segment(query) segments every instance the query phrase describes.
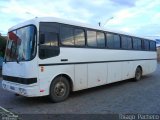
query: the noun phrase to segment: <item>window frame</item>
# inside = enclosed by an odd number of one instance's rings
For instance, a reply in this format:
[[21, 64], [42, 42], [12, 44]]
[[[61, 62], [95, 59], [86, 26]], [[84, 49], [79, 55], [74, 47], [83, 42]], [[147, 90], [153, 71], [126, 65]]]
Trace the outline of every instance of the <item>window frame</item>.
[[[134, 50], [133, 47], [133, 38], [131, 36], [125, 35], [121, 35], [121, 49], [124, 50]], [[122, 37], [125, 37], [125, 41], [127, 41], [127, 47], [123, 48], [125, 47], [122, 47]], [[126, 39], [130, 38], [131, 40], [131, 48], [128, 47], [128, 40]]]
[[[145, 39], [141, 40], [143, 41], [143, 50], [146, 51], [150, 51], [150, 40]], [[146, 49], [145, 44], [145, 42], [148, 42], [148, 49]]]
[[[59, 29], [58, 27], [59, 31], [58, 29], [57, 33], [55, 32], [53, 33], [59, 34], [58, 36], [58, 40], [57, 43], [58, 41], [58, 46], [56, 47], [60, 47], [60, 28], [60, 23], [56, 22], [39, 22], [42, 23], [54, 23], [59, 25]], [[40, 33], [42, 32], [46, 32], [44, 31], [40, 31], [40, 26], [39, 28], [39, 38], [38, 45], [40, 45]], [[39, 23], [39, 25], [40, 25], [40, 24]]]
[[[98, 31], [97, 29], [96, 34], [96, 38], [97, 44], [97, 48], [101, 49], [105, 49], [106, 47], [106, 37], [105, 32], [101, 31]], [[98, 44], [97, 33], [100, 33], [104, 35], [104, 47], [99, 47]]]
[[[90, 48], [101, 49], [106, 49], [106, 36], [104, 31], [98, 30], [87, 28], [85, 29], [86, 33], [86, 48]], [[96, 40], [97, 46], [96, 47], [94, 46], [89, 46], [88, 44], [87, 31], [92, 31], [96, 32]], [[104, 47], [100, 47], [98, 46], [97, 33], [103, 33], [104, 37]]]
[[[90, 48], [98, 48], [97, 43], [97, 34], [96, 30], [91, 29], [87, 29], [86, 32], [87, 43], [87, 47]], [[91, 31], [96, 33], [95, 36], [96, 40], [95, 38], [96, 44], [96, 46], [90, 46], [88, 43], [88, 31]]]
[[[133, 50], [138, 50], [142, 51], [142, 40], [141, 39], [136, 37], [132, 37], [133, 49]], [[136, 39], [137, 43], [136, 45], [137, 45], [136, 49], [134, 47], [134, 42]], [[139, 49], [139, 46], [139, 40], [141, 44]]]
[[[149, 51], [156, 51], [156, 41], [149, 41]], [[154, 49], [151, 49], [151, 43], [154, 43]]]
[[[60, 52], [60, 44], [59, 46], [60, 38], [60, 24], [56, 22], [41, 22], [39, 23], [43, 23], [47, 24], [48, 23], [57, 24], [58, 30], [56, 31], [57, 30], [53, 31], [49, 30], [45, 30], [41, 29], [43, 30], [40, 29], [42, 27], [39, 27], [39, 40], [38, 46], [39, 46], [38, 52], [38, 56], [41, 60], [48, 59], [54, 57], [59, 56]], [[54, 33], [56, 35], [57, 39], [57, 45], [48, 45], [48, 46], [44, 44], [41, 44], [40, 41], [41, 33], [45, 34], [46, 33]], [[59, 52], [56, 53], [58, 54], [56, 54], [48, 57], [48, 56], [43, 57], [45, 56], [41, 56], [40, 50], [44, 51], [47, 50], [51, 50], [54, 49]]]
[[[120, 50], [121, 48], [121, 38], [120, 34], [116, 33], [109, 32], [105, 32], [106, 38], [106, 47], [107, 49], [111, 49]], [[107, 34], [111, 34], [113, 38], [113, 47], [109, 47], [108, 44], [107, 40], [108, 42], [107, 35]], [[116, 43], [114, 38], [116, 37], [114, 36], [118, 36], [119, 38], [119, 46], [120, 44], [119, 48], [115, 47], [115, 43]]]
[[[46, 23], [55, 23], [59, 24], [60, 28], [59, 26], [59, 33], [58, 46], [61, 47], [69, 47], [73, 48], [71, 47], [76, 48], [76, 47], [79, 48], [86, 48], [90, 49], [88, 48], [99, 49], [108, 49], [121, 50], [131, 50], [135, 51], [135, 50], [140, 51], [147, 51], [145, 50], [144, 50], [143, 39], [145, 38], [142, 38], [134, 36], [127, 35], [119, 33], [112, 32], [108, 31], [95, 29], [93, 28], [89, 28], [84, 26], [84, 27], [76, 25], [72, 25], [64, 23], [54, 22], [43, 22]], [[74, 40], [74, 45], [63, 45], [61, 41], [61, 35], [62, 31], [61, 30], [61, 26], [62, 26], [65, 25], [73, 28], [73, 35], [74, 33], [74, 29], [80, 29], [84, 31], [84, 33], [85, 45], [75, 45], [75, 36], [73, 36]], [[107, 42], [107, 34], [118, 35], [120, 39], [120, 48], [116, 48], [113, 46], [113, 48], [109, 48]], [[97, 45], [96, 47], [90, 46], [88, 45], [87, 40], [88, 40], [87, 37], [87, 32], [88, 30], [95, 31], [96, 33], [96, 39]], [[122, 49], [122, 36], [126, 36], [131, 38], [132, 46], [132, 48], [130, 49], [128, 47], [124, 49], [123, 47]], [[97, 32], [100, 32], [104, 34], [105, 41], [105, 45], [104, 46], [106, 47], [99, 47], [98, 45], [97, 36]], [[139, 39], [141, 42], [141, 46], [140, 50], [138, 46], [137, 45], [137, 49], [134, 49], [133, 46], [133, 39]], [[149, 47], [150, 47], [150, 41], [149, 43]], [[113, 45], [114, 45], [115, 42], [113, 42]], [[151, 51], [150, 48], [149, 49], [149, 51]], [[128, 46], [128, 41], [127, 44]]]
[[[109, 49], [114, 49], [114, 33], [108, 32], [105, 33], [106, 39], [106, 48]], [[108, 44], [108, 39], [107, 34], [111, 34], [113, 39], [112, 38], [113, 42], [113, 47], [109, 47]]]
[[[74, 46], [77, 47], [85, 47], [86, 45], [86, 36], [85, 29], [77, 27], [74, 27], [73, 29], [74, 41]], [[75, 42], [76, 38], [75, 40], [75, 32], [76, 28], [78, 31], [78, 29], [83, 31], [84, 35], [84, 45], [76, 45]]]
[[[29, 60], [24, 60], [20, 62], [27, 61], [31, 61], [36, 58], [38, 51], [37, 53], [38, 48], [38, 44], [39, 38], [38, 40], [39, 36], [38, 33], [39, 35], [38, 27], [36, 25], [32, 24], [27, 24], [29, 25], [25, 25], [21, 27], [14, 29], [11, 30], [7, 32], [7, 36], [9, 32], [15, 31], [18, 32], [16, 31], [22, 28], [28, 27], [29, 26], [33, 26], [35, 29], [35, 55]], [[6, 60], [5, 56], [6, 58], [6, 49], [5, 51], [4, 57]], [[8, 41], [6, 45], [8, 44], [9, 40], [6, 41]], [[6, 61], [9, 62], [14, 62], [12, 61]], [[11, 46], [12, 48], [12, 43]], [[39, 24], [40, 24], [40, 23], [39, 22]]]
[[[60, 24], [60, 28], [59, 31], [60, 29], [59, 34], [60, 32], [59, 39], [59, 46], [62, 47], [75, 47], [82, 48], [86, 48], [86, 29], [84, 27], [71, 25], [70, 24], [58, 23]], [[74, 29], [80, 29], [84, 31], [84, 36], [85, 44], [83, 46], [79, 45], [75, 45], [75, 37], [73, 36], [74, 40], [74, 45], [64, 45], [61, 40], [62, 28], [63, 24], [64, 25], [71, 27], [72, 27], [73, 31], [73, 34], [74, 36]]]
[[[74, 43], [74, 33], [73, 29], [75, 29], [71, 26], [66, 24], [60, 24], [60, 44], [63, 46], [70, 46], [70, 47], [74, 46], [75, 42]], [[72, 30], [72, 34], [73, 36], [72, 36], [74, 44], [73, 42], [73, 45], [69, 44], [63, 44], [62, 39], [62, 35], [63, 31], [62, 33], [62, 27], [64, 27], [64, 26]]]

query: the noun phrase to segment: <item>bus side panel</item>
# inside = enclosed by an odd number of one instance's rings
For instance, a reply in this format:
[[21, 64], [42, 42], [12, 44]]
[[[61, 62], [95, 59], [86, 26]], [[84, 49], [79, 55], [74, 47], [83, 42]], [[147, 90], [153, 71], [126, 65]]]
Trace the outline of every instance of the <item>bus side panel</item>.
[[135, 74], [135, 70], [133, 64], [135, 63], [131, 61], [126, 61], [128, 62], [124, 62], [120, 63], [122, 64], [122, 70], [121, 68], [122, 72], [122, 77], [121, 75], [122, 79], [122, 80], [129, 79], [129, 78], [133, 78]]
[[145, 75], [149, 74], [149, 61], [142, 61], [138, 64], [140, 64], [142, 68], [142, 74]]
[[[45, 91], [41, 94], [48, 95], [49, 93], [51, 83], [54, 79], [55, 77], [59, 75], [64, 74], [68, 75], [71, 79], [74, 80], [74, 69], [74, 65], [57, 65], [59, 66], [53, 65], [55, 66], [43, 66], [43, 70], [43, 72], [41, 67], [39, 67], [39, 76], [40, 90], [44, 90]], [[71, 81], [73, 82], [74, 85], [74, 81]]]
[[100, 86], [101, 85], [106, 84], [107, 74], [107, 64], [105, 63], [97, 63], [93, 64], [88, 64], [88, 88], [96, 86]]
[[87, 64], [81, 64], [79, 65], [75, 65], [75, 79], [74, 90], [79, 90], [88, 88], [87, 87]]
[[143, 75], [146, 75], [151, 73], [155, 71], [157, 66], [157, 61], [155, 60], [151, 60], [149, 61], [143, 61], [142, 67], [143, 71]]
[[151, 73], [155, 71], [157, 67], [157, 61], [155, 60], [153, 60], [151, 61], [148, 62], [149, 67], [148, 65], [149, 69], [149, 73]]
[[122, 67], [125, 67], [121, 65], [123, 64], [119, 62], [114, 62], [112, 63], [108, 63], [108, 79], [107, 83], [110, 83], [122, 80], [122, 69], [125, 69]]

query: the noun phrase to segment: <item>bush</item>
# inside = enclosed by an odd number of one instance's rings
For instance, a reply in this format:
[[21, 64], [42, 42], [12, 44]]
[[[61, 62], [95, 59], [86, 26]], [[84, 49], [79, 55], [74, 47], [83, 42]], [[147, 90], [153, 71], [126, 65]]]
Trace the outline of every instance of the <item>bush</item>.
[[3, 57], [0, 57], [0, 69], [2, 69]]

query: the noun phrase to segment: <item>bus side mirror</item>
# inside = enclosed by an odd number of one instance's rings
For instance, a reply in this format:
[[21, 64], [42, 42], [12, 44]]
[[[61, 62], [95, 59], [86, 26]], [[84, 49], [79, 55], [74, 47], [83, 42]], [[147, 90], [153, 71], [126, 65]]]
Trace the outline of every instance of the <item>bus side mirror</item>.
[[44, 44], [45, 42], [45, 34], [40, 34], [40, 38], [39, 41], [40, 39], [39, 43], [41, 44]]

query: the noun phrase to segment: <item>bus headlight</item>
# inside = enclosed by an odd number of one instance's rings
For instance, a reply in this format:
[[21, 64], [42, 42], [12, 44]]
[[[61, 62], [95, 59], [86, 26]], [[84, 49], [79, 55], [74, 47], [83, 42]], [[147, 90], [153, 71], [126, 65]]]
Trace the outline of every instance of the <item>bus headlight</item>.
[[2, 84], [3, 89], [7, 88], [6, 87], [6, 84]]
[[23, 88], [19, 88], [19, 92], [23, 95], [26, 95], [27, 93], [27, 91]]

